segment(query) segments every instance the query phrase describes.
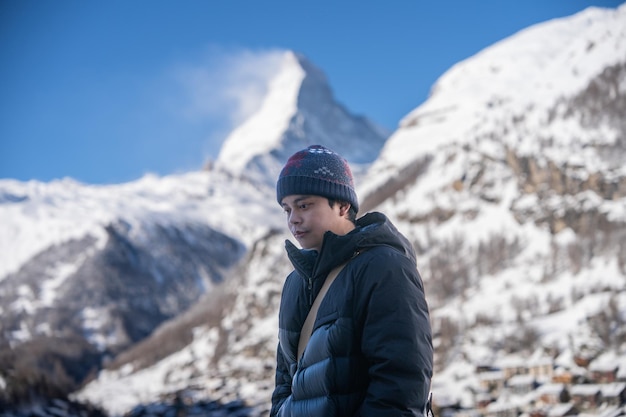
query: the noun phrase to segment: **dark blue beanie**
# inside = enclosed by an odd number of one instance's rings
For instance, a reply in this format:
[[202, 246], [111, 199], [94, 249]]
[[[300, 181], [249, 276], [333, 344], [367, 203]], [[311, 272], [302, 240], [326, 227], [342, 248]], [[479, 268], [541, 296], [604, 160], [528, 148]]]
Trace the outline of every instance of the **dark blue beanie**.
[[349, 202], [358, 213], [358, 201], [354, 186], [351, 170], [346, 160], [336, 153], [320, 145], [313, 145], [296, 153], [290, 157], [280, 173], [277, 183], [277, 200], [280, 205], [285, 196], [297, 194], [302, 195], [316, 195], [336, 200]]

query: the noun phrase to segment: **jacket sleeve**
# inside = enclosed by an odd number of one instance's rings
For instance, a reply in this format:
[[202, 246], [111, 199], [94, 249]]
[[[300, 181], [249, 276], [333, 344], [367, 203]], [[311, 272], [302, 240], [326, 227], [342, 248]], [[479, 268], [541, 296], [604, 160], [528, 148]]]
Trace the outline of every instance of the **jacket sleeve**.
[[277, 417], [281, 415], [280, 412], [281, 408], [287, 399], [291, 394], [291, 377], [285, 360], [283, 356], [281, 347], [279, 343], [277, 350], [277, 355], [275, 381], [275, 387], [272, 396], [272, 402], [271, 406], [270, 417]]
[[359, 291], [365, 291], [364, 297], [358, 296], [362, 303], [356, 307], [363, 310], [363, 329], [361, 343], [361, 348], [368, 364], [369, 384], [365, 399], [355, 416], [361, 417], [379, 417], [424, 416], [432, 377], [433, 355], [432, 340], [428, 309], [421, 278], [413, 262], [400, 254], [386, 252], [375, 256], [362, 271], [362, 277]]

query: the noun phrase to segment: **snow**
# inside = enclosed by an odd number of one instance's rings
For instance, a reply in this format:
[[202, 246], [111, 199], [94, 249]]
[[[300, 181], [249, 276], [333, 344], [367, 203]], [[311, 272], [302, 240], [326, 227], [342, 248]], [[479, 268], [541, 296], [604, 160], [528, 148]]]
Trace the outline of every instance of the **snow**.
[[[131, 232], [141, 234], [147, 224], [158, 222], [169, 223], [183, 221], [205, 224], [228, 235], [241, 237], [247, 245], [267, 228], [280, 226], [268, 213], [275, 210], [275, 203], [253, 186], [245, 183], [234, 186], [222, 172], [216, 170], [195, 172], [165, 177], [147, 175], [136, 181], [124, 184], [101, 186], [81, 184], [72, 180], [66, 180], [43, 183], [34, 181], [23, 183], [11, 180], [0, 180], [0, 195], [20, 196], [21, 201], [13, 202], [0, 199], [0, 217], [7, 220], [0, 223], [0, 280], [16, 270], [25, 262], [48, 247], [75, 239], [91, 236], [97, 239], [96, 249], [101, 248], [107, 242], [104, 228], [118, 219], [124, 219], [131, 227]], [[62, 281], [63, 275], [72, 272], [59, 265], [56, 282], [47, 284], [51, 290]], [[256, 224], [258, 218], [267, 218], [269, 223], [261, 225]], [[45, 297], [54, 296], [49, 292]]]
[[[293, 52], [288, 51], [283, 54], [281, 67], [275, 77], [269, 81], [268, 93], [263, 102], [260, 110], [242, 125], [232, 132], [223, 144], [217, 161], [235, 172], [243, 172], [246, 166], [255, 156], [268, 154], [279, 145], [282, 134], [287, 128], [291, 118], [296, 113], [299, 88], [303, 80], [305, 73], [299, 63], [297, 58]], [[263, 132], [267, 139], [259, 141], [259, 132]]]
[[267, 81], [267, 92], [260, 109], [232, 132], [223, 143], [216, 164], [234, 175], [248, 178], [257, 183], [263, 183], [273, 189], [281, 168], [291, 154], [312, 144], [324, 145], [339, 153], [351, 163], [357, 181], [360, 175], [377, 156], [386, 138], [388, 133], [365, 118], [352, 116], [334, 97], [324, 73], [304, 57], [291, 51], [284, 51], [277, 73]]
[[[615, 10], [591, 8], [569, 18], [553, 20], [533, 26], [489, 47], [470, 58], [455, 65], [436, 82], [431, 97], [402, 120], [400, 129], [390, 137], [371, 171], [365, 193], [377, 188], [384, 182], [386, 176], [428, 154], [435, 154], [451, 144], [469, 143], [481, 132], [495, 132], [495, 121], [508, 118], [502, 115], [525, 115], [524, 125], [501, 135], [500, 141], [519, 150], [520, 154], [537, 155], [539, 142], [527, 135], [519, 136], [525, 132], [532, 132], [545, 125], [541, 117], [561, 98], [575, 95], [585, 88], [588, 80], [601, 73], [605, 67], [620, 63], [626, 55], [626, 7], [622, 6]], [[597, 135], [584, 131], [571, 120], [562, 120], [549, 127], [556, 138], [565, 138], [566, 142], [554, 143], [550, 156], [556, 162], [564, 162], [580, 158], [583, 143], [588, 143], [588, 135], [608, 141], [615, 140], [616, 132], [604, 126]], [[592, 154], [583, 158], [590, 172], [605, 171], [605, 163]]]
[[116, 333], [109, 333], [107, 334], [102, 332], [101, 329], [106, 329], [110, 320], [110, 316], [106, 310], [94, 308], [86, 306], [81, 313], [82, 328], [86, 335], [88, 341], [94, 345], [98, 350], [103, 351], [109, 346], [113, 346], [116, 345]]
[[218, 329], [198, 329], [194, 334], [194, 342], [182, 350], [150, 367], [135, 371], [130, 364], [116, 371], [104, 371], [100, 373], [98, 380], [89, 384], [76, 398], [87, 398], [91, 401], [104, 407], [114, 415], [122, 415], [129, 411], [137, 404], [155, 402], [162, 393], [172, 393], [184, 388], [189, 384], [190, 370], [186, 365], [191, 362], [198, 368], [211, 366], [207, 360], [213, 353], [218, 337]]
[[40, 299], [43, 306], [51, 306], [56, 298], [55, 291], [62, 285], [66, 278], [75, 272], [79, 267], [81, 263], [63, 263], [55, 265], [53, 271], [48, 271], [53, 278], [46, 280], [42, 285]]
[[621, 382], [623, 383], [615, 383], [607, 384], [602, 386], [602, 395], [605, 397], [615, 397], [617, 398], [620, 394], [626, 390], [626, 383]]

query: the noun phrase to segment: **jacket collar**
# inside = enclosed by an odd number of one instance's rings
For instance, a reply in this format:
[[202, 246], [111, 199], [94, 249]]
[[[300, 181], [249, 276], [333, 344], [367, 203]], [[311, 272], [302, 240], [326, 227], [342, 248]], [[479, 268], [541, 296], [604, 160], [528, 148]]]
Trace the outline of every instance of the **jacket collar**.
[[384, 245], [390, 246], [402, 253], [416, 263], [416, 256], [411, 244], [395, 227], [383, 213], [373, 212], [365, 215], [357, 220], [355, 229], [346, 235], [340, 236], [329, 231], [325, 234], [320, 252], [309, 250], [298, 249], [295, 245], [288, 240], [285, 243], [288, 256], [297, 272], [304, 277], [315, 279], [319, 276], [326, 276], [331, 269], [349, 260], [356, 252], [377, 246]]

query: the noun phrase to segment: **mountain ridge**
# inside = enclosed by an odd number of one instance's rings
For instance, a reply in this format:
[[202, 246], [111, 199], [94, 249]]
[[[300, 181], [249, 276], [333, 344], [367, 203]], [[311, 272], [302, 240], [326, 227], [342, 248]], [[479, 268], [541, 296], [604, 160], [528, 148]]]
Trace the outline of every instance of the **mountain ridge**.
[[[368, 185], [365, 194], [382, 183], [384, 166], [403, 168], [411, 162], [414, 154], [427, 153], [449, 141], [466, 142], [479, 135], [481, 129], [501, 135], [507, 144], [519, 148], [517, 131], [521, 125], [514, 120], [523, 119], [529, 107], [553, 104], [558, 112], [558, 95], [572, 96], [584, 89], [591, 76], [599, 76], [606, 66], [623, 64], [624, 48], [624, 35], [623, 22], [626, 9], [623, 5], [615, 10], [609, 9], [590, 8], [567, 19], [557, 19], [522, 30], [513, 36], [501, 41], [454, 66], [437, 80], [427, 101], [402, 119], [399, 130], [389, 139], [366, 181]], [[508, 126], [499, 126], [497, 132], [487, 116], [495, 111], [510, 112]], [[527, 94], [501, 97], [500, 92], [513, 91], [520, 85], [529, 90]], [[526, 153], [536, 152], [537, 141], [525, 141]], [[446, 123], [451, 117], [455, 117], [455, 124]], [[536, 120], [538, 126], [546, 121]], [[574, 156], [573, 152], [560, 155]], [[415, 140], [413, 131], [418, 132]]]

